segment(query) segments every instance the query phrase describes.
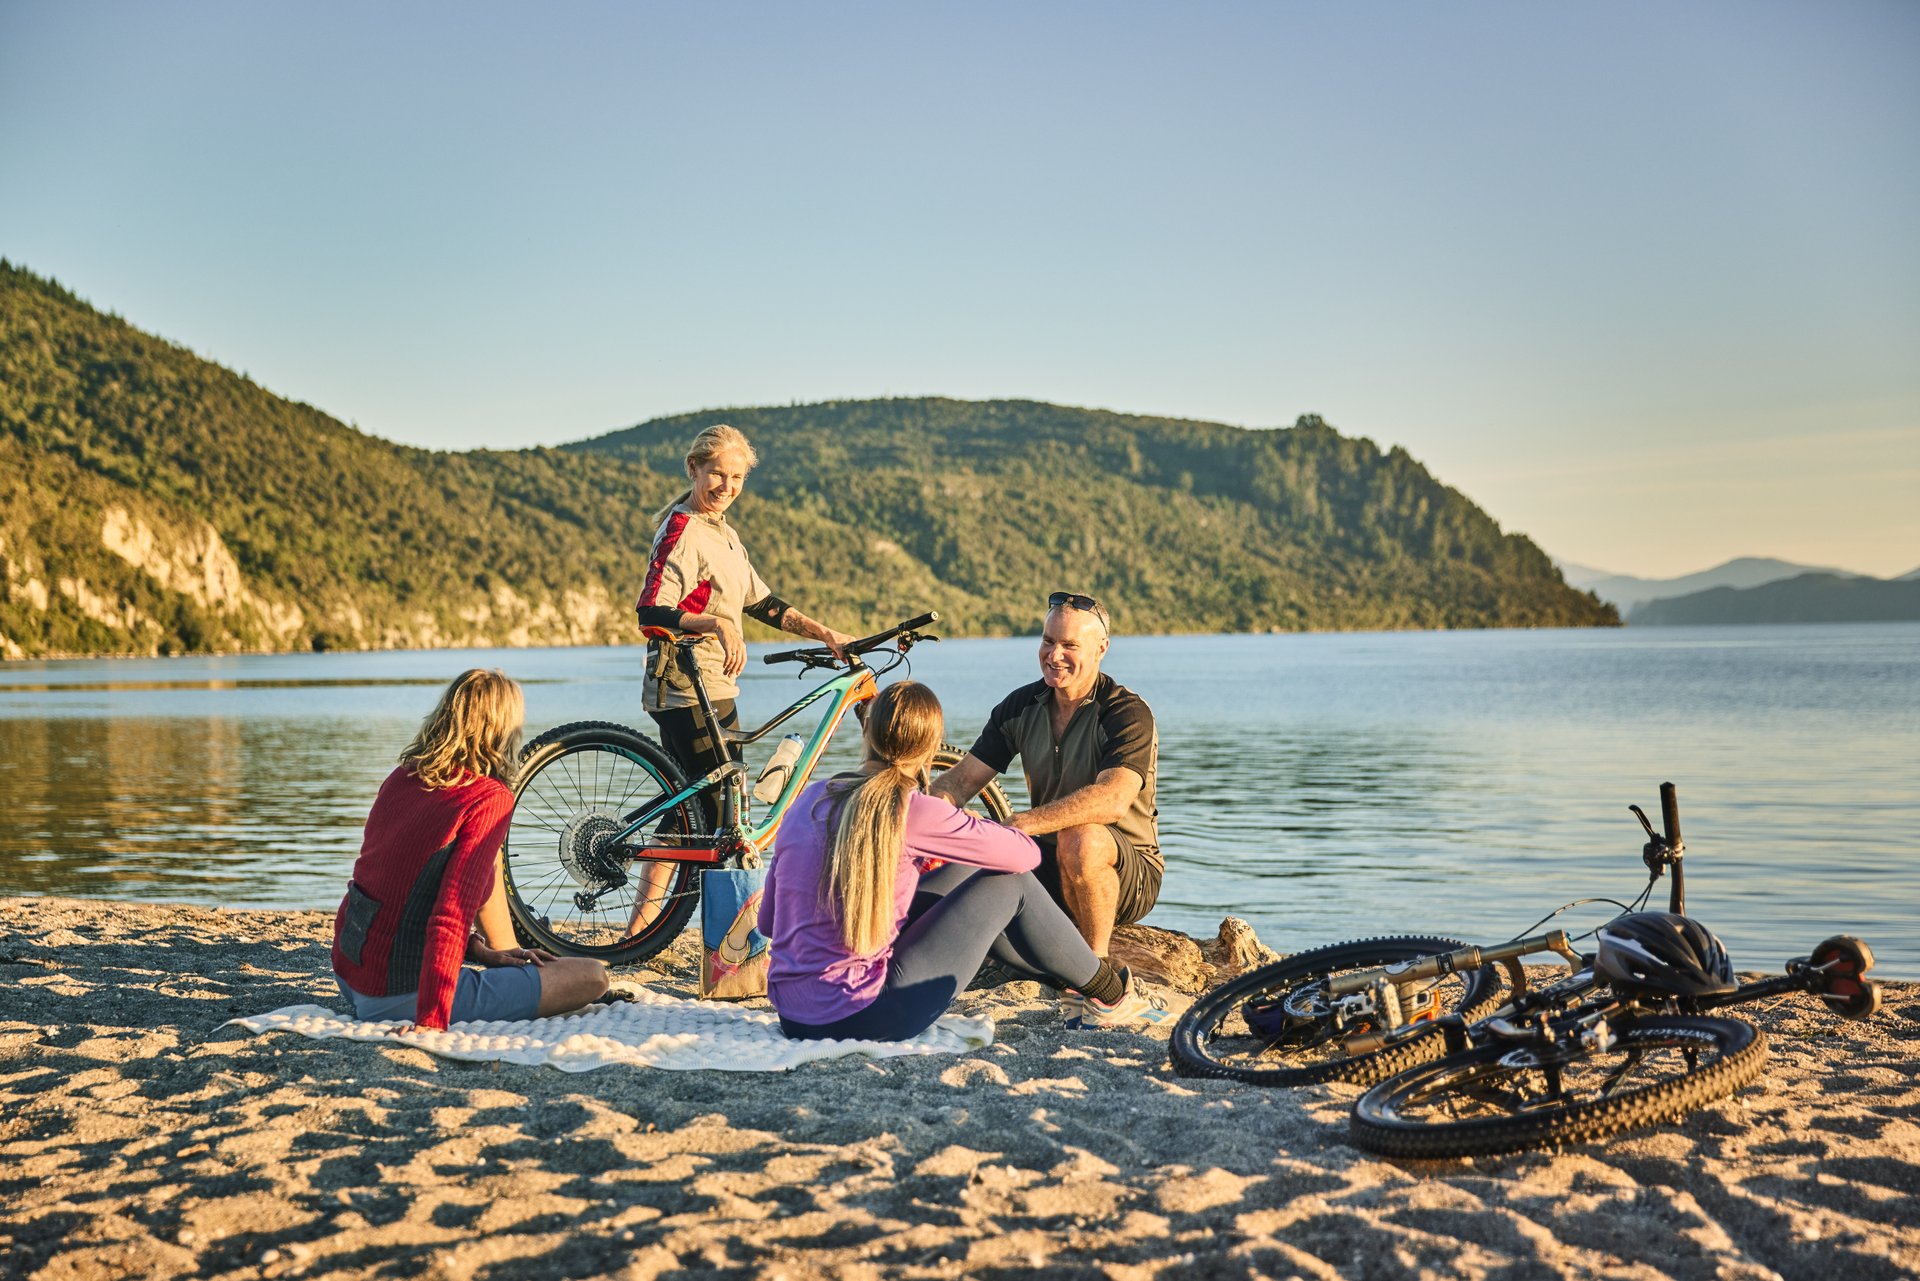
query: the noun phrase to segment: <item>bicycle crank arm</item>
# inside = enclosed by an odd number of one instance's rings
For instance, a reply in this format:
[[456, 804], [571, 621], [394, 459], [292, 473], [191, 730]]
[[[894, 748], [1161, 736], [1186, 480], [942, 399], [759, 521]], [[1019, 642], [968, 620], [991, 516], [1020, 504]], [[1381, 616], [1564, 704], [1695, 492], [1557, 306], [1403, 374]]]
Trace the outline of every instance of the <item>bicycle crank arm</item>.
[[1703, 1001], [1703, 1008], [1717, 1008], [1783, 993], [1804, 991], [1813, 994], [1840, 1016], [1854, 1021], [1869, 1018], [1880, 1009], [1883, 994], [1879, 983], [1863, 977], [1874, 965], [1871, 951], [1865, 944], [1849, 936], [1838, 936], [1823, 943], [1811, 956], [1789, 960], [1785, 974], [1744, 984], [1732, 992]]
[[1358, 1055], [1372, 1052], [1410, 1039], [1416, 1036], [1436, 1034], [1444, 1030], [1440, 1022], [1434, 1019], [1407, 1024], [1391, 1029], [1358, 1033], [1344, 1038], [1341, 1044], [1347, 1054]]
[[1754, 981], [1740, 986], [1732, 992], [1704, 998], [1699, 1002], [1702, 1009], [1716, 1009], [1785, 993], [1808, 991], [1814, 987], [1814, 980], [1803, 974], [1787, 974]]

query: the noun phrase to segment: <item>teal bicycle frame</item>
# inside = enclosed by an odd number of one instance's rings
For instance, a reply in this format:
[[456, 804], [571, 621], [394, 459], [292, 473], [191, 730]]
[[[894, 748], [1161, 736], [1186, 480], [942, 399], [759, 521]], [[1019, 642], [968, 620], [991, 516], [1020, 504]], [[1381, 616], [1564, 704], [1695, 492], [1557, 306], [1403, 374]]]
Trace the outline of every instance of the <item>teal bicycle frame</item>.
[[[740, 745], [756, 742], [801, 712], [824, 700], [831, 700], [801, 752], [781, 792], [758, 824], [751, 824], [744, 764], [732, 760], [624, 818], [621, 830], [610, 838], [635, 859], [659, 861], [754, 866], [772, 842], [792, 801], [809, 780], [830, 739], [848, 710], [873, 699], [878, 691], [875, 672], [856, 655], [850, 656], [851, 666], [802, 697], [755, 730], [726, 730], [720, 725], [691, 654], [696, 641], [677, 642], [675, 660], [691, 678], [702, 721], [714, 740]], [[707, 792], [719, 790], [720, 810], [716, 833], [676, 836], [650, 830], [666, 815]]]

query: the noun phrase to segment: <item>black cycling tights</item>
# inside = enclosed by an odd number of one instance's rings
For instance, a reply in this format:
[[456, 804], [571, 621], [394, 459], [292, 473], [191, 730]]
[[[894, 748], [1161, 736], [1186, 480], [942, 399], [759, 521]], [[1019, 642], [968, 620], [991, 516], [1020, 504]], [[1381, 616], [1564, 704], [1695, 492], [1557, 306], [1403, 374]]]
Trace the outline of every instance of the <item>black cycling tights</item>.
[[[649, 713], [658, 727], [663, 744], [681, 765], [689, 780], [697, 779], [730, 759], [740, 760], [740, 753], [736, 745], [714, 743], [703, 722], [699, 708], [656, 710]], [[739, 721], [734, 699], [721, 699], [712, 704], [722, 727], [729, 730], [737, 727]], [[699, 797], [711, 831], [718, 825], [719, 815], [714, 792], [706, 792]]]
[[930, 1027], [971, 980], [988, 953], [1017, 973], [1058, 988], [1083, 988], [1103, 967], [1067, 916], [1031, 873], [998, 873], [951, 863], [921, 878], [906, 925], [894, 943], [884, 987], [870, 1006], [828, 1025], [808, 1025], [782, 1018], [782, 1029], [791, 1039], [910, 1039]]

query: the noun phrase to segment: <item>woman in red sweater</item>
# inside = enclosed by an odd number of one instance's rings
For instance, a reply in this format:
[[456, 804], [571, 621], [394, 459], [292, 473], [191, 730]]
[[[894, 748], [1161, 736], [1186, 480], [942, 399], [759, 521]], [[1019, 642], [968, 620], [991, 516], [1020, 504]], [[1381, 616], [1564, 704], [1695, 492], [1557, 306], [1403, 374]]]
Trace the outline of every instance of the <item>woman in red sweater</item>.
[[521, 687], [496, 669], [472, 669], [455, 678], [401, 756], [373, 805], [348, 890], [336, 916], [332, 962], [339, 985], [360, 1019], [371, 1021], [409, 1019], [420, 1028], [445, 1029], [451, 1023], [527, 1019], [575, 1010], [607, 993], [605, 965], [587, 958], [556, 958], [543, 950], [518, 947], [506, 903], [500, 854], [514, 802], [505, 780], [511, 777], [525, 712]]

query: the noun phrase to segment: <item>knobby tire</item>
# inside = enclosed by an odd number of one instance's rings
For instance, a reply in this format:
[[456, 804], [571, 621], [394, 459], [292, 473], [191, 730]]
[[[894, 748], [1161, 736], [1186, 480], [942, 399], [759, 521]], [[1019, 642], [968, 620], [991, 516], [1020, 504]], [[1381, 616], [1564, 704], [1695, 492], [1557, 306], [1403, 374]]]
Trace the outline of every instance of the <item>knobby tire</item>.
[[[613, 965], [636, 964], [660, 952], [681, 932], [698, 902], [700, 863], [660, 863], [672, 871], [650, 900], [662, 904], [657, 913], [630, 936], [627, 931], [646, 861], [610, 859], [598, 871], [581, 866], [594, 833], [680, 789], [685, 781], [681, 766], [664, 747], [632, 728], [606, 722], [577, 722], [551, 729], [525, 745], [513, 791], [516, 801], [503, 854], [508, 905], [522, 942], [561, 954], [592, 957]], [[698, 836], [710, 827], [697, 798], [670, 811], [663, 824]], [[592, 910], [579, 909], [572, 896], [590, 892], [612, 885]]]
[[[1599, 1140], [1626, 1130], [1676, 1121], [1706, 1103], [1731, 1094], [1760, 1074], [1767, 1054], [1764, 1034], [1738, 1019], [1659, 1015], [1634, 1018], [1617, 1026], [1618, 1043], [1608, 1051], [1594, 1052], [1524, 1040], [1491, 1043], [1414, 1067], [1374, 1086], [1353, 1105], [1350, 1130], [1356, 1145], [1385, 1156], [1421, 1159], [1453, 1158], [1515, 1152]], [[1590, 1097], [1535, 1101], [1523, 1097], [1530, 1086], [1545, 1079], [1537, 1063], [1552, 1055], [1565, 1073], [1605, 1080], [1604, 1055], [1654, 1055], [1665, 1051], [1670, 1071], [1639, 1084], [1594, 1091]]]
[[[1364, 1084], [1382, 1079], [1411, 1066], [1440, 1056], [1445, 1051], [1441, 1036], [1423, 1033], [1356, 1056], [1334, 1048], [1326, 1058], [1289, 1057], [1283, 1048], [1269, 1045], [1260, 1049], [1260, 1038], [1248, 1033], [1238, 1038], [1254, 1056], [1242, 1062], [1220, 1052], [1233, 1038], [1225, 1030], [1249, 1000], [1276, 999], [1339, 971], [1367, 968], [1448, 952], [1464, 946], [1460, 941], [1429, 936], [1396, 936], [1344, 942], [1299, 953], [1241, 975], [1209, 991], [1179, 1017], [1169, 1042], [1169, 1058], [1177, 1075], [1224, 1079], [1262, 1086], [1298, 1086], [1338, 1080]], [[1492, 965], [1456, 977], [1461, 988], [1441, 1014], [1457, 1014], [1470, 1022], [1491, 1010], [1502, 994], [1502, 980]]]

